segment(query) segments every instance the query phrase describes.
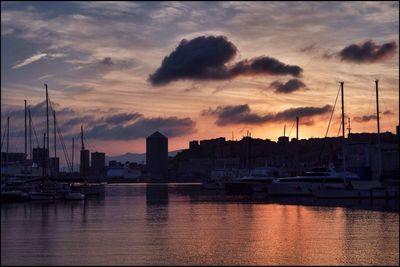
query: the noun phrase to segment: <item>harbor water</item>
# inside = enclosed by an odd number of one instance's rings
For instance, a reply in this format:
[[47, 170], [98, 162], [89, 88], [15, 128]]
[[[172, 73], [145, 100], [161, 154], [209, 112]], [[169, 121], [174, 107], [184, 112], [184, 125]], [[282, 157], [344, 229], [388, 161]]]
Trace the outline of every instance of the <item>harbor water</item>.
[[1, 265], [399, 265], [399, 215], [397, 199], [332, 201], [326, 200], [319, 202], [312, 198], [292, 199], [268, 199], [262, 196], [226, 196], [216, 191], [205, 191], [200, 184], [112, 184], [106, 186], [105, 196], [90, 197], [80, 201], [37, 201], [1, 204]]

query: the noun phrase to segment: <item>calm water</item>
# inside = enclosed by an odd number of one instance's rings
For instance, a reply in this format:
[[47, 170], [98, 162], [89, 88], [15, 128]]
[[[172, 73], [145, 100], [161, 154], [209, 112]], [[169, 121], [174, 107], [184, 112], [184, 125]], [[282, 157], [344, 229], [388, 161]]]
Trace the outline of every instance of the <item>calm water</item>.
[[[263, 199], [241, 199], [222, 197], [203, 190], [199, 185], [167, 184], [153, 185], [137, 184], [121, 185], [107, 185], [105, 196], [76, 202], [34, 202], [6, 204], [1, 205], [1, 265], [212, 265], [399, 265], [399, 217], [397, 201], [355, 201], [344, 203], [344, 207], [315, 206], [314, 199], [296, 199], [291, 201], [272, 203]], [[323, 205], [338, 205], [328, 202]]]

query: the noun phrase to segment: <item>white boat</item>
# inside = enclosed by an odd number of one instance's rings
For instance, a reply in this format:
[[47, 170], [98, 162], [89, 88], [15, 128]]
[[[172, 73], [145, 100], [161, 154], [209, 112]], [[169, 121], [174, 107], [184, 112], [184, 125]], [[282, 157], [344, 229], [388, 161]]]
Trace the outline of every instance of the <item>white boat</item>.
[[337, 172], [333, 166], [330, 166], [326, 168], [315, 168], [307, 172], [300, 176], [284, 178], [280, 178], [273, 181], [267, 188], [268, 196], [314, 196], [316, 192], [325, 189], [344, 189], [349, 188], [349, 181], [355, 180], [359, 180], [359, 177], [357, 175], [350, 172]]
[[61, 197], [61, 195], [57, 193], [51, 192], [41, 192], [35, 191], [30, 193], [30, 199], [33, 200], [53, 200], [60, 199]]
[[279, 172], [277, 168], [269, 167], [258, 167], [250, 172], [250, 175], [247, 175], [240, 178], [233, 179], [225, 183], [225, 189], [228, 194], [243, 193], [250, 194], [254, 192], [266, 192], [268, 185], [274, 181], [278, 176]]

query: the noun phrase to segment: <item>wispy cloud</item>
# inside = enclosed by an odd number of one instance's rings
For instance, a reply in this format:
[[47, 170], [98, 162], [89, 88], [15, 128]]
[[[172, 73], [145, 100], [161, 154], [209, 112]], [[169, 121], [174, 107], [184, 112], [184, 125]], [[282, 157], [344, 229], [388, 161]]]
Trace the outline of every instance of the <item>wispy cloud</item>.
[[12, 66], [12, 69], [17, 69], [43, 59], [54, 59], [66, 57], [66, 55], [61, 53], [38, 53], [34, 55], [33, 55], [26, 59], [20, 62], [19, 62]]
[[47, 56], [47, 54], [45, 53], [40, 53], [38, 54], [32, 55], [32, 56], [26, 59], [21, 62], [17, 63], [13, 66], [12, 65], [12, 69], [17, 69], [30, 64], [39, 60]]

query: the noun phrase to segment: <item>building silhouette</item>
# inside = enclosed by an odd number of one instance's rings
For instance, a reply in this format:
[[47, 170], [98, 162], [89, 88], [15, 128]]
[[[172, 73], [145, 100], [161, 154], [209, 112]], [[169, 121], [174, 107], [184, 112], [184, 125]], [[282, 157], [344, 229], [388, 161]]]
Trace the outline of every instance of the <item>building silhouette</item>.
[[37, 147], [39, 148], [33, 148], [32, 155], [33, 153], [33, 163], [37, 164], [37, 166], [42, 167], [42, 168], [47, 165], [46, 163], [48, 160], [49, 156], [49, 152], [47, 148], [43, 148]]
[[152, 180], [159, 180], [167, 177], [168, 171], [168, 138], [159, 132], [157, 131], [146, 138], [146, 168], [150, 175]]
[[92, 152], [91, 155], [91, 170], [93, 175], [101, 175], [104, 173], [105, 169], [105, 153], [97, 152]]
[[85, 149], [82, 149], [80, 152], [80, 175], [83, 177], [88, 175], [90, 170], [88, 169], [90, 168], [89, 163], [89, 150]]

